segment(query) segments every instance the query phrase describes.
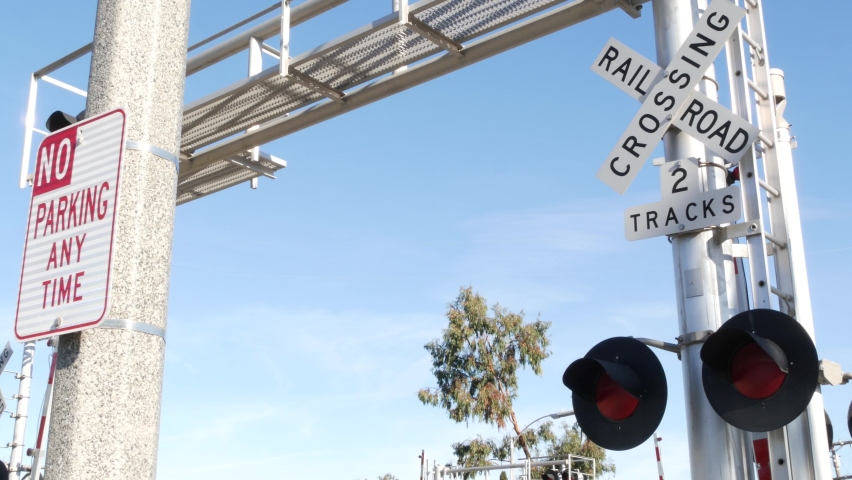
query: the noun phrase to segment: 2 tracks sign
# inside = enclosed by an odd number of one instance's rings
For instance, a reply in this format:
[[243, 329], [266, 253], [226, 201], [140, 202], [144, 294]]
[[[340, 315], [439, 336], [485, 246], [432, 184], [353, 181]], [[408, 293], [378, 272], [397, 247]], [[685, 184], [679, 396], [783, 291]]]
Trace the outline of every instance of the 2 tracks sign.
[[[736, 163], [758, 137], [759, 129], [695, 89], [745, 14], [745, 10], [724, 0], [715, 0], [709, 6], [666, 68], [662, 68], [614, 39], [609, 40], [591, 66], [594, 71], [643, 104], [597, 173], [598, 178], [620, 194], [625, 192], [671, 125], [691, 135], [727, 162]], [[695, 182], [691, 188], [683, 187], [666, 188], [666, 176], [683, 175], [682, 181], [697, 182], [698, 172], [679, 166], [678, 172], [663, 172], [663, 202], [631, 208], [625, 214], [625, 235], [629, 241], [671, 234], [737, 221], [742, 213], [740, 192], [737, 186], [703, 192]], [[679, 161], [694, 164], [694, 158]]]

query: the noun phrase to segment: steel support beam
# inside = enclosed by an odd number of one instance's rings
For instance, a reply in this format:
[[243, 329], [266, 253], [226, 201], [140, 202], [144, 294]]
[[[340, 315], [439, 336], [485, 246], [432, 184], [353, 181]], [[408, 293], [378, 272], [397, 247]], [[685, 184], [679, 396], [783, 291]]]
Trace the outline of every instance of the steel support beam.
[[255, 145], [261, 145], [364, 106], [447, 74], [581, 22], [619, 8], [614, 0], [595, 1], [589, 0], [578, 0], [559, 7], [539, 16], [527, 19], [492, 35], [474, 40], [464, 47], [464, 55], [460, 57], [448, 53], [425, 61], [393, 75], [387, 76], [347, 94], [345, 102], [326, 101], [290, 115], [264, 124], [256, 131], [225, 141], [218, 145], [198, 152], [191, 159], [192, 165], [185, 169], [187, 173], [198, 170], [220, 159], [246, 150]]

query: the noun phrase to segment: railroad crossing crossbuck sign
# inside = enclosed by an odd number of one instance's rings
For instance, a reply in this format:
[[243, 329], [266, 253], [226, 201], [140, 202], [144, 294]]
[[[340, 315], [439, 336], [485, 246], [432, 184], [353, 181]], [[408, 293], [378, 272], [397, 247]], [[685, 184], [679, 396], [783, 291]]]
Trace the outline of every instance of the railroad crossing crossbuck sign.
[[641, 102], [641, 107], [598, 172], [597, 177], [620, 194], [625, 192], [671, 124], [690, 134], [728, 162], [736, 163], [756, 139], [760, 131], [748, 122], [699, 92], [695, 88], [745, 14], [745, 10], [725, 0], [713, 0], [665, 70], [614, 39], [610, 39], [593, 64], [593, 70]]

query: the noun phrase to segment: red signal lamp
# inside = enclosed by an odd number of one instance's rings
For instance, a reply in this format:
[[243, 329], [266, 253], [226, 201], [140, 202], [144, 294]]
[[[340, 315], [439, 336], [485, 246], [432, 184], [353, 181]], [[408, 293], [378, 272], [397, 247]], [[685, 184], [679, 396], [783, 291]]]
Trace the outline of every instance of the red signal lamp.
[[738, 314], [723, 324], [718, 331], [708, 338], [701, 350], [703, 387], [709, 402], [716, 412], [728, 423], [740, 429], [755, 432], [765, 432], [785, 426], [803, 412], [812, 398], [818, 383], [819, 365], [815, 347], [807, 331], [793, 318], [781, 312], [765, 309], [757, 309]]
[[563, 376], [563, 384], [572, 391], [572, 401], [577, 422], [589, 439], [607, 450], [626, 450], [641, 444], [653, 434], [664, 414], [667, 400], [667, 385], [664, 372], [658, 359], [648, 347], [637, 340], [629, 337], [616, 337], [602, 341], [591, 349], [584, 357], [573, 362], [566, 370]]

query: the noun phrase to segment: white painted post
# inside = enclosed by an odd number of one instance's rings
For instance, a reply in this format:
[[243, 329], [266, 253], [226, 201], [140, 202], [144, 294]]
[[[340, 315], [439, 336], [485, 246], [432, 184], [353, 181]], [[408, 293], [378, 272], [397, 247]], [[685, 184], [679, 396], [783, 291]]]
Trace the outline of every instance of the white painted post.
[[[775, 150], [779, 191], [783, 197], [783, 218], [773, 215], [773, 232], [782, 230], [786, 228], [790, 275], [777, 275], [779, 290], [793, 293], [792, 309], [782, 301], [782, 310], [795, 317], [816, 343], [799, 208], [792, 153], [790, 124], [782, 117], [787, 104], [783, 70], [771, 69], [772, 93], [776, 107], [776, 133]], [[817, 389], [805, 413], [787, 426], [793, 472], [809, 475], [814, 479], [831, 478], [829, 459], [830, 448], [828, 444], [821, 387], [817, 384]]]
[[279, 73], [282, 76], [287, 76], [289, 73], [289, 64], [290, 30], [291, 18], [290, 0], [282, 0], [280, 44]]
[[24, 450], [24, 445], [26, 424], [28, 416], [28, 409], [31, 392], [31, 385], [34, 355], [36, 342], [31, 341], [24, 344], [21, 367], [19, 389], [16, 396], [17, 402], [9, 466], [9, 480], [19, 480], [21, 473], [22, 461]]
[[[262, 40], [252, 37], [249, 42], [249, 51], [248, 76], [256, 75], [262, 72], [263, 68], [263, 59]], [[259, 162], [259, 146], [256, 146], [251, 149], [251, 162]], [[253, 190], [258, 188], [258, 178], [256, 177], [250, 180], [250, 186]], [[246, 132], [250, 132], [259, 128], [259, 125], [248, 128]]]
[[[402, 58], [405, 54], [405, 47], [403, 42], [405, 37], [402, 32], [405, 32], [405, 26], [408, 22], [409, 8], [408, 0], [392, 0], [392, 11], [398, 13], [399, 22], [401, 30], [398, 47], [397, 48], [397, 54]], [[394, 70], [394, 73], [399, 73], [403, 72], [407, 69], [407, 65], [404, 65]]]
[[38, 79], [35, 75], [31, 75], [27, 111], [25, 119], [25, 135], [19, 183], [19, 188], [25, 188], [27, 184], [28, 167], [30, 162], [32, 138], [34, 133], [38, 83]]
[[[514, 436], [510, 436], [510, 465], [514, 465], [515, 461], [515, 449]], [[514, 467], [512, 466], [509, 470], [509, 480], [515, 480], [514, 473]]]

